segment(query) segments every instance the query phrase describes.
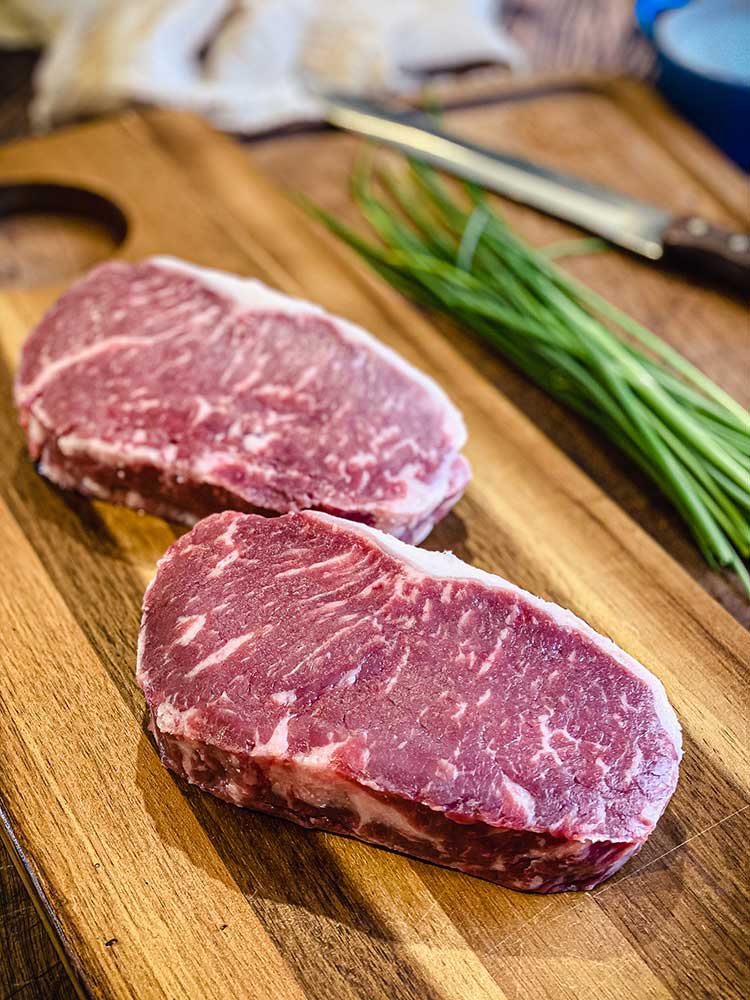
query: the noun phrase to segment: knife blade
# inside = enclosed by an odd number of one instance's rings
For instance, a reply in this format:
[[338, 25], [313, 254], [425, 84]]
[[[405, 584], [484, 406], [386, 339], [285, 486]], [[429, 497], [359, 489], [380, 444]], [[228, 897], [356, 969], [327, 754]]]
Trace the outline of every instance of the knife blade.
[[327, 121], [334, 126], [384, 143], [465, 179], [578, 226], [651, 261], [663, 261], [688, 270], [700, 270], [741, 291], [750, 291], [750, 235], [728, 231], [697, 216], [679, 217], [646, 202], [514, 156], [501, 153], [464, 140], [435, 126], [429, 118], [418, 113], [399, 114], [366, 100], [339, 95], [326, 95], [323, 99]]

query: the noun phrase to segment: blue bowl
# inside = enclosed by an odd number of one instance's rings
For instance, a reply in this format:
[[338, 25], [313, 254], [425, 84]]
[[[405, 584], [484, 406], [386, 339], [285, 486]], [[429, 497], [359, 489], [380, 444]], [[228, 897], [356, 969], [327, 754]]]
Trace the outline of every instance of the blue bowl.
[[750, 169], [750, 0], [637, 0], [636, 15], [643, 31], [650, 38], [658, 56], [658, 85], [665, 97], [744, 169]]

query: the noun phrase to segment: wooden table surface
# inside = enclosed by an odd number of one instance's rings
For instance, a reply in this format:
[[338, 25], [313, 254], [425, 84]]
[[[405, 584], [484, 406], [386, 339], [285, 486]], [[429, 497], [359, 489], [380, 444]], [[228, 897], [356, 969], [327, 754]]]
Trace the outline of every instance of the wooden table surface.
[[[630, 2], [567, 0], [553, 5], [547, 0], [506, 3], [506, 16], [536, 65], [547, 68], [573, 65], [619, 68], [641, 75], [651, 65], [648, 51], [638, 40], [629, 21]], [[601, 443], [591, 448], [591, 440], [576, 421], [562, 416], [545, 398], [512, 374], [504, 375], [503, 390], [592, 475], [619, 503], [640, 520], [654, 536], [735, 615], [747, 618], [747, 608], [733, 585], [706, 571], [670, 511], [647, 484], [633, 478], [632, 470], [612, 456]], [[0, 844], [0, 999], [60, 997], [64, 1000], [75, 995], [24, 888]], [[32, 55], [0, 56], [0, 138], [23, 134], [27, 128], [25, 112]], [[252, 145], [253, 153], [271, 167], [283, 138]], [[550, 13], [556, 7], [557, 21]]]

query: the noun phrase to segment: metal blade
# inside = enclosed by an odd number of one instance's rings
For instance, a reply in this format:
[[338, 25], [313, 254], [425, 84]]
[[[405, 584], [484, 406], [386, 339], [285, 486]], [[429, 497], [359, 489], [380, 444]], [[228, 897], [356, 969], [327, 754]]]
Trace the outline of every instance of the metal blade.
[[579, 226], [633, 252], [655, 261], [663, 256], [661, 235], [671, 220], [671, 214], [638, 200], [515, 157], [505, 155], [462, 140], [437, 128], [424, 116], [396, 115], [369, 102], [347, 97], [326, 95], [323, 99], [329, 124], [385, 143], [461, 177], [475, 182], [507, 197]]

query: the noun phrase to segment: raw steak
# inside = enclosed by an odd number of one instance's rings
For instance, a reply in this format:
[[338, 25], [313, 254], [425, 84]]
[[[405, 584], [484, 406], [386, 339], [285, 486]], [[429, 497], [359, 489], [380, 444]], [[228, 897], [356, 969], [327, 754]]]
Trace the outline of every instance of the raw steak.
[[16, 399], [32, 455], [42, 473], [61, 486], [188, 523], [221, 509], [287, 511], [314, 507], [368, 523], [411, 541], [420, 541], [460, 497], [469, 478], [469, 465], [458, 453], [466, 437], [461, 415], [435, 383], [359, 327], [255, 282], [162, 257], [136, 264], [108, 262], [74, 285], [52, 308], [26, 342], [16, 386]]
[[515, 888], [543, 892], [593, 888], [635, 854], [653, 829], [676, 785], [681, 748], [681, 729], [660, 682], [637, 662], [570, 613], [447, 554], [418, 550], [371, 528], [321, 514], [291, 514], [274, 520], [228, 512], [205, 519], [167, 551], [145, 596], [137, 672], [163, 762], [191, 782], [230, 802], [282, 816], [303, 825], [348, 834]]

